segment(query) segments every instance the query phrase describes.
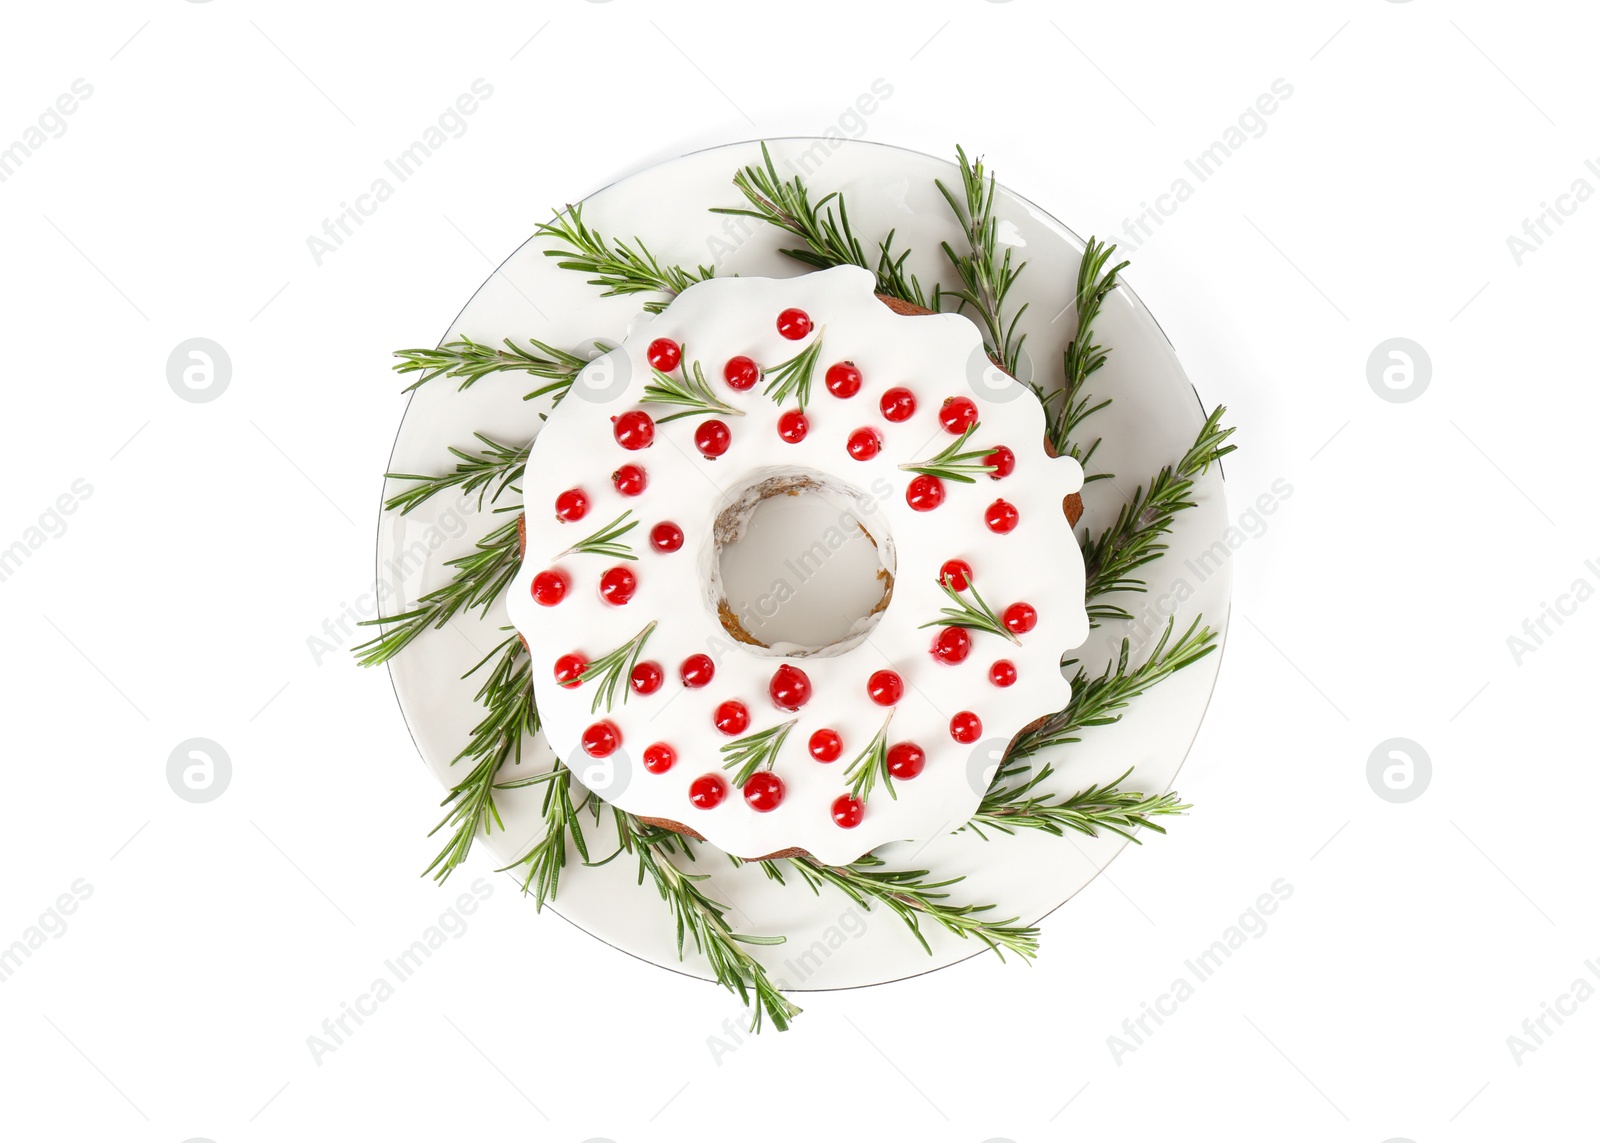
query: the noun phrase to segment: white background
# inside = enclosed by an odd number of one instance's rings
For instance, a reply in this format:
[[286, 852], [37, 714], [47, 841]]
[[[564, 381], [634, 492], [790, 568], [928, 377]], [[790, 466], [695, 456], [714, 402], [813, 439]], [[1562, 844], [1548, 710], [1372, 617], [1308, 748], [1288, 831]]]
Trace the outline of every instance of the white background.
[[[1585, 1002], [1519, 1060], [1506, 1042], [1600, 958], [1594, 887], [1591, 653], [1600, 604], [1584, 603], [1519, 663], [1506, 641], [1600, 562], [1589, 480], [1597, 377], [1590, 353], [1599, 206], [1585, 201], [1520, 266], [1505, 241], [1580, 178], [1600, 187], [1592, 64], [1595, 22], [1584, 6], [1357, 2], [1104, 5], [826, 3], [720, 12], [689, 4], [279, 5], [166, 1], [13, 10], [0, 82], [0, 147], [19, 137], [80, 77], [94, 92], [0, 187], [7, 395], [1, 549], [82, 479], [93, 491], [0, 587], [7, 718], [0, 946], [20, 937], [78, 879], [93, 892], [0, 988], [0, 1108], [6, 1136], [33, 1139], [634, 1138], [887, 1132], [944, 1141], [1078, 1136], [1327, 1140], [1587, 1138], [1600, 1002]], [[386, 354], [434, 338], [489, 270], [558, 205], [652, 162], [728, 139], [822, 132], [878, 77], [894, 86], [864, 137], [946, 155], [961, 141], [1012, 186], [1081, 232], [1114, 237], [1280, 77], [1294, 94], [1137, 249], [1128, 278], [1163, 323], [1207, 403], [1226, 403], [1242, 449], [1227, 465], [1234, 516], [1281, 477], [1294, 494], [1237, 556], [1234, 623], [1213, 708], [1178, 784], [1196, 809], [1049, 918], [1033, 968], [980, 960], [894, 986], [809, 997], [797, 1027], [716, 1057], [707, 1044], [738, 1006], [716, 988], [638, 963], [524, 903], [479, 859], [441, 891], [420, 878], [439, 791], [416, 758], [385, 677], [306, 644], [369, 581], [379, 479], [402, 405]], [[320, 1065], [306, 1042], [480, 876], [496, 887], [469, 927]], [[481, 76], [494, 95], [342, 248], [316, 265], [305, 241]], [[1132, 1053], [1115, 1058], [1107, 1042], [1280, 877], [1294, 889], [1270, 923]], [[234, 770], [223, 796], [195, 806], [167, 787], [168, 753], [196, 735], [223, 744]], [[167, 354], [197, 335], [227, 348], [233, 381], [215, 402], [184, 402], [166, 384]], [[1426, 348], [1433, 381], [1416, 401], [1382, 401], [1366, 380], [1372, 348], [1399, 335]], [[1422, 745], [1434, 774], [1420, 798], [1393, 805], [1368, 786], [1368, 754], [1396, 735]]]

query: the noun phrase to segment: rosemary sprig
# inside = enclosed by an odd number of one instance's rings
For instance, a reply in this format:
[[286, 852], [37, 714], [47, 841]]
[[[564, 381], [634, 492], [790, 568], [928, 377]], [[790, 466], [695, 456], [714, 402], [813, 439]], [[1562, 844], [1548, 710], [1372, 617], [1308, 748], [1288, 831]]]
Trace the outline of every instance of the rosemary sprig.
[[907, 274], [904, 267], [909, 251], [896, 256], [892, 253], [893, 231], [880, 244], [876, 266], [869, 262], [863, 246], [851, 229], [844, 198], [837, 192], [831, 192], [812, 202], [810, 194], [799, 175], [787, 181], [780, 178], [765, 141], [762, 145], [762, 164], [747, 166], [734, 175], [734, 184], [749, 203], [748, 207], [711, 208], [713, 213], [750, 217], [769, 223], [803, 240], [805, 248], [781, 249], [781, 254], [819, 270], [839, 265], [857, 265], [877, 274], [877, 291], [937, 311], [940, 292], [936, 285], [930, 300], [914, 275]]
[[810, 399], [812, 384], [822, 345], [823, 329], [818, 329], [814, 338], [807, 346], [793, 357], [764, 372], [768, 381], [762, 392], [781, 405], [791, 394], [795, 397], [800, 410], [804, 411]]
[[406, 612], [361, 621], [361, 626], [378, 626], [383, 629], [380, 635], [352, 649], [360, 666], [370, 666], [386, 662], [427, 630], [441, 628], [460, 612], [486, 608], [504, 592], [515, 574], [519, 564], [517, 527], [514, 520], [476, 542], [474, 552], [445, 562], [446, 566], [456, 569], [449, 583], [423, 595], [416, 606]]
[[557, 895], [560, 875], [566, 864], [569, 843], [584, 863], [589, 862], [589, 853], [580, 814], [593, 798], [588, 792], [575, 804], [572, 798], [572, 774], [559, 760], [552, 770], [532, 778], [498, 785], [497, 790], [542, 783], [545, 787], [542, 809], [546, 830], [526, 853], [498, 872], [525, 866], [522, 891], [534, 897], [537, 912]]
[[[780, 859], [817, 893], [823, 883], [833, 886], [861, 907], [883, 906], [900, 918], [926, 952], [933, 952], [920, 926], [925, 919], [962, 938], [976, 938], [1002, 958], [1008, 951], [1030, 959], [1038, 950], [1038, 928], [1019, 925], [1015, 917], [1000, 921], [984, 916], [996, 907], [991, 904], [953, 905], [943, 890], [962, 881], [961, 876], [938, 881], [926, 881], [928, 870], [887, 870], [880, 859], [870, 854], [849, 866], [827, 866], [808, 856]], [[769, 860], [760, 863], [777, 882], [785, 881], [778, 861]]]
[[892, 709], [878, 731], [866, 747], [846, 766], [844, 778], [851, 782], [851, 795], [864, 802], [880, 777], [891, 797], [897, 799], [887, 760], [887, 734], [893, 715]]
[[1094, 342], [1094, 325], [1105, 299], [1117, 286], [1119, 272], [1130, 264], [1126, 259], [1106, 269], [1116, 248], [1091, 237], [1086, 243], [1080, 266], [1074, 302], [1078, 326], [1076, 335], [1063, 354], [1063, 388], [1058, 393], [1061, 402], [1047, 420], [1047, 437], [1057, 455], [1069, 455], [1085, 464], [1100, 443], [1098, 438], [1085, 449], [1074, 443], [1076, 429], [1087, 417], [1109, 404], [1109, 398], [1092, 405], [1084, 391], [1086, 380], [1105, 364], [1109, 350]]
[[943, 479], [964, 483], [975, 483], [976, 476], [987, 476], [995, 470], [995, 465], [988, 463], [974, 463], [984, 461], [993, 453], [993, 449], [964, 450], [964, 447], [979, 426], [975, 424], [963, 431], [960, 437], [927, 461], [899, 465], [901, 470], [934, 476]]
[[670, 265], [662, 265], [637, 236], [632, 239], [632, 246], [621, 240], [609, 240], [582, 222], [580, 205], [570, 204], [550, 222], [541, 224], [536, 231], [536, 236], [553, 238], [565, 246], [544, 251], [547, 256], [558, 258], [558, 267], [595, 275], [588, 283], [602, 287], [602, 297], [645, 293], [665, 293], [669, 298], [644, 302], [646, 312], [658, 313], [665, 308], [670, 298], [695, 283], [714, 277], [714, 267], [701, 266], [692, 272]]
[[1114, 523], [1095, 538], [1086, 538], [1083, 547], [1089, 615], [1094, 621], [1133, 618], [1123, 607], [1103, 602], [1104, 595], [1117, 592], [1144, 592], [1144, 582], [1131, 574], [1169, 548], [1161, 538], [1169, 532], [1177, 513], [1194, 505], [1189, 498], [1196, 479], [1237, 446], [1224, 444], [1234, 430], [1220, 426], [1225, 409], [1219, 406], [1207, 417], [1192, 446], [1175, 466], [1166, 466], [1145, 486], [1141, 486], [1121, 509]]
[[633, 510], [627, 509], [619, 516], [589, 536], [582, 539], [561, 553], [557, 558], [573, 554], [590, 554], [633, 561], [638, 559], [629, 544], [620, 538], [638, 526], [639, 520], [628, 520]]
[[801, 1010], [773, 985], [764, 967], [742, 946], [773, 945], [784, 943], [784, 937], [767, 937], [733, 933], [725, 918], [729, 907], [707, 895], [700, 887], [707, 875], [684, 872], [670, 858], [675, 852], [694, 859], [686, 839], [679, 834], [646, 825], [623, 811], [613, 811], [623, 851], [635, 854], [639, 863], [639, 884], [648, 876], [674, 915], [680, 959], [684, 951], [686, 934], [709, 960], [717, 982], [738, 996], [751, 1011], [751, 1031], [759, 1031], [767, 1018], [781, 1032]]
[[485, 716], [473, 730], [467, 744], [452, 762], [471, 761], [475, 764], [464, 779], [451, 788], [442, 803], [448, 811], [428, 836], [448, 828], [448, 841], [423, 873], [442, 883], [465, 859], [477, 835], [503, 826], [494, 800], [495, 776], [507, 760], [520, 765], [523, 739], [539, 730], [539, 718], [532, 699], [531, 666], [522, 642], [514, 633], [462, 677], [470, 677], [493, 659], [494, 665], [474, 698], [487, 710]]
[[975, 581], [969, 578], [967, 590], [971, 596], [970, 600], [952, 588], [949, 583], [941, 581], [940, 587], [956, 606], [941, 609], [940, 618], [920, 625], [919, 629], [936, 626], [959, 627], [981, 631], [1001, 636], [1014, 644], [1020, 644], [1020, 640], [1004, 624], [1000, 617], [978, 592]]
[[1164, 834], [1167, 830], [1152, 818], [1163, 815], [1182, 814], [1190, 808], [1174, 791], [1154, 796], [1120, 787], [1132, 771], [1131, 767], [1110, 783], [1092, 786], [1061, 799], [1035, 792], [1054, 772], [1047, 762], [1021, 781], [1015, 781], [1030, 768], [1010, 761], [1002, 765], [976, 813], [964, 827], [987, 839], [986, 827], [1009, 835], [1022, 828], [1039, 830], [1054, 836], [1063, 836], [1068, 829], [1094, 838], [1102, 828], [1137, 844], [1143, 844], [1133, 831], [1142, 827]]
[[938, 179], [935, 184], [946, 200], [966, 238], [967, 252], [959, 253], [946, 241], [940, 245], [957, 274], [961, 288], [949, 292], [974, 309], [985, 332], [986, 349], [1012, 377], [1017, 374], [1025, 335], [1018, 335], [1018, 322], [1028, 307], [1025, 303], [1006, 319], [1002, 311], [1008, 294], [1027, 263], [1012, 264], [1012, 248], [1008, 246], [1002, 256], [997, 256], [998, 220], [994, 217], [995, 177], [986, 174], [982, 159], [970, 163], [963, 149], [956, 148], [962, 186], [960, 199]]
[[732, 780], [735, 788], [741, 788], [758, 770], [771, 768], [788, 735], [798, 720], [793, 719], [762, 731], [746, 735], [721, 747], [724, 769], [738, 769]]
[[614, 706], [617, 687], [623, 687], [622, 700], [624, 705], [632, 691], [628, 681], [641, 655], [646, 642], [656, 626], [656, 620], [651, 620], [632, 639], [593, 661], [578, 676], [579, 684], [599, 680], [591, 707], [591, 713], [597, 712], [603, 704], [608, 711]]
[[1114, 723], [1131, 700], [1178, 671], [1202, 659], [1216, 649], [1216, 633], [1195, 619], [1184, 633], [1173, 642], [1174, 621], [1170, 619], [1147, 659], [1130, 669], [1131, 642], [1124, 637], [1116, 663], [1092, 679], [1080, 667], [1072, 681], [1072, 696], [1064, 709], [1017, 735], [1006, 755], [1007, 762], [1028, 757], [1048, 748], [1078, 741], [1076, 733], [1085, 727]]
[[520, 347], [507, 337], [501, 350], [465, 337], [431, 348], [399, 350], [394, 355], [402, 360], [392, 368], [400, 374], [421, 373], [404, 391], [409, 392], [440, 376], [460, 379], [459, 390], [465, 390], [489, 373], [506, 370], [522, 371], [551, 382], [528, 396], [533, 397], [556, 391], [558, 401], [570, 387], [574, 378], [589, 363], [582, 358], [533, 338], [527, 338], [531, 349]]
[[664, 423], [684, 417], [707, 414], [741, 416], [744, 412], [718, 399], [706, 379], [699, 361], [690, 364], [686, 359], [680, 364], [681, 378], [674, 378], [658, 369], [651, 367], [655, 381], [646, 385], [642, 398], [643, 402], [685, 406], [684, 410], [658, 419], [658, 423]]
[[385, 509], [404, 515], [435, 495], [458, 486], [464, 494], [479, 491], [478, 505], [481, 510], [486, 494], [492, 502], [522, 477], [530, 446], [512, 446], [499, 443], [480, 433], [473, 434], [486, 447], [473, 453], [451, 446], [448, 452], [459, 460], [451, 472], [435, 476], [387, 472], [385, 479], [415, 482], [415, 486], [398, 492], [385, 501]]

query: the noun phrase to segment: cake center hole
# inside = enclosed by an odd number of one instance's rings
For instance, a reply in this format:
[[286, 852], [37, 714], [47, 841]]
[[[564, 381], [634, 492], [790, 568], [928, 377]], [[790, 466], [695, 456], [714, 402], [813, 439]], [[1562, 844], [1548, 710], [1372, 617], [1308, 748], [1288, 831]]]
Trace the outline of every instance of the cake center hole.
[[757, 652], [791, 657], [842, 651], [860, 642], [878, 621], [893, 591], [894, 553], [883, 512], [860, 490], [827, 483], [826, 477], [770, 477], [755, 484], [719, 517], [716, 562], [719, 617], [728, 633]]

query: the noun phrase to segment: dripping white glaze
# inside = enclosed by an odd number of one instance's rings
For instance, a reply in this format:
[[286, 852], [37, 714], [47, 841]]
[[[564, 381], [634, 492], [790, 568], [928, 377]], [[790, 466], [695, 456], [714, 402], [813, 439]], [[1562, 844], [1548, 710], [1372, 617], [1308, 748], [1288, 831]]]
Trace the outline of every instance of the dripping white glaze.
[[[1063, 498], [1083, 486], [1079, 464], [1044, 452], [1044, 413], [1034, 396], [987, 361], [976, 326], [958, 314], [901, 317], [874, 296], [874, 275], [858, 267], [839, 267], [788, 279], [726, 278], [694, 284], [658, 315], [642, 317], [619, 347], [589, 365], [535, 439], [526, 471], [527, 553], [507, 596], [511, 619], [531, 647], [536, 702], [551, 746], [585, 783], [624, 811], [683, 822], [728, 853], [750, 857], [799, 846], [829, 864], [844, 864], [890, 840], [921, 840], [957, 828], [973, 814], [1006, 742], [1034, 718], [1063, 708], [1071, 694], [1058, 660], [1087, 637], [1082, 557], [1062, 509]], [[788, 658], [734, 641], [716, 614], [714, 521], [760, 473], [775, 471], [815, 475], [834, 497], [851, 488], [857, 516], [893, 553], [893, 597], [866, 637], [814, 654]], [[710, 772], [730, 778], [719, 749], [733, 740], [713, 726], [713, 710], [733, 698], [751, 711], [749, 734], [797, 718], [773, 768], [786, 787], [777, 809], [757, 813], [731, 785], [721, 805], [702, 811], [688, 800], [691, 781]], [[940, 404], [953, 396], [973, 399], [980, 422], [967, 448], [1010, 447], [1016, 471], [1001, 480], [945, 481], [945, 502], [928, 513], [909, 508], [904, 463], [924, 462], [957, 439], [938, 422]], [[997, 612], [1020, 600], [1037, 608], [1038, 624], [1017, 643], [973, 630], [971, 655], [949, 666], [929, 654], [939, 628], [922, 628], [951, 603], [938, 585], [939, 567], [948, 559], [965, 559], [984, 598]], [[830, 807], [849, 787], [845, 771], [889, 714], [867, 696], [867, 677], [879, 669], [894, 669], [906, 684], [890, 725], [889, 742], [913, 741], [927, 753], [920, 775], [873, 788], [856, 828], [835, 825]], [[682, 345], [684, 362], [699, 361], [714, 396], [744, 415], [719, 415], [733, 434], [726, 454], [706, 460], [693, 443], [702, 414], [660, 423], [678, 407], [641, 401], [652, 376], [645, 352], [653, 339], [666, 337]], [[780, 406], [762, 392], [767, 379], [741, 393], [723, 383], [723, 363], [742, 354], [770, 369], [820, 337], [823, 344], [807, 406], [808, 434], [792, 445], [777, 435]], [[654, 621], [641, 658], [661, 664], [666, 680], [651, 696], [631, 693], [624, 678], [612, 709], [591, 712], [597, 683], [567, 689], [554, 683], [555, 659], [575, 651], [591, 661], [632, 639]], [[640, 524], [624, 537], [638, 560], [562, 552], [628, 510]], [[786, 661], [806, 672], [813, 695], [797, 713], [777, 710], [767, 694], [772, 673]], [[631, 452], [615, 442], [612, 418], [641, 408], [657, 420], [652, 446]], [[608, 759], [591, 759], [579, 746], [584, 729], [606, 717], [621, 731], [622, 748]], [[620, 564], [635, 572], [638, 589], [623, 607], [604, 603], [597, 590], [601, 573]], [[828, 365], [849, 359], [862, 371], [862, 389], [848, 400], [834, 397], [822, 383]], [[533, 576], [552, 567], [570, 576], [571, 586], [560, 604], [540, 607], [530, 596]], [[678, 680], [679, 663], [696, 652], [712, 657], [716, 676], [706, 688], [686, 690]], [[915, 393], [918, 408], [908, 421], [891, 424], [879, 411], [880, 396], [897, 385]], [[849, 432], [864, 425], [880, 432], [884, 446], [873, 460], [857, 462], [845, 450]], [[845, 741], [839, 761], [819, 764], [808, 751], [810, 735], [832, 727]], [[580, 522], [558, 521], [554, 499], [574, 486], [586, 491], [591, 507]], [[630, 462], [647, 470], [648, 488], [628, 498], [613, 488], [612, 471]], [[684, 547], [667, 555], [652, 550], [647, 535], [662, 520], [683, 528]], [[998, 535], [985, 525], [985, 509], [999, 497], [1018, 508], [1015, 530]], [[809, 314], [813, 331], [798, 341], [779, 335], [776, 315], [791, 306]], [[984, 726], [976, 744], [955, 742], [950, 718], [960, 711], [976, 712]], [[647, 745], [667, 742], [678, 756], [670, 771], [653, 775], [641, 765]], [[1016, 664], [1018, 681], [1005, 689], [989, 683], [988, 666], [1001, 657]]]

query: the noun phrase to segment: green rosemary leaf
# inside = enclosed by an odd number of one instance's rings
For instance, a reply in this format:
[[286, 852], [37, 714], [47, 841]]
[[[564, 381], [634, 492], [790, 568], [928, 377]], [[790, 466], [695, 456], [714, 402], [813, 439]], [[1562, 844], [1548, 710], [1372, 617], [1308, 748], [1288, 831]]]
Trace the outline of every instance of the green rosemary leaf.
[[740, 789], [758, 770], [771, 768], [788, 735], [798, 720], [792, 720], [742, 737], [722, 746], [720, 750], [724, 757], [723, 769], [737, 769], [732, 785]]
[[637, 665], [646, 642], [656, 626], [656, 620], [651, 620], [632, 639], [593, 661], [578, 676], [579, 684], [599, 680], [591, 706], [591, 713], [598, 712], [603, 705], [608, 712], [614, 706], [616, 693], [620, 686], [624, 705], [631, 693], [630, 679], [633, 668]]
[[633, 561], [638, 559], [630, 545], [620, 538], [638, 526], [639, 520], [629, 520], [633, 510], [627, 509], [619, 516], [589, 536], [582, 539], [561, 553], [557, 558], [573, 554], [590, 554]]

